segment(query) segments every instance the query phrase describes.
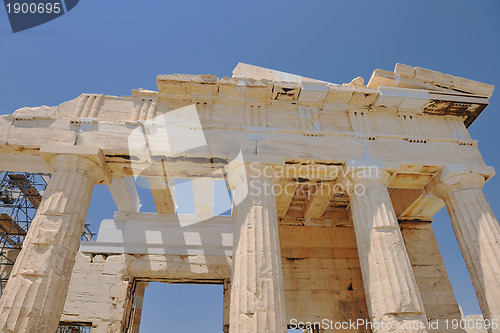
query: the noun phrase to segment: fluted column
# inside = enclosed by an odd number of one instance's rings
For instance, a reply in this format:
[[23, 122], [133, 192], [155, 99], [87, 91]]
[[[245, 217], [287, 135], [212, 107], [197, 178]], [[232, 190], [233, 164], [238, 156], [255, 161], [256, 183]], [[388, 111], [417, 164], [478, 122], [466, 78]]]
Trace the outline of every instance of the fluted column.
[[[46, 156], [53, 171], [39, 208], [29, 230], [21, 251], [16, 261], [0, 302], [0, 332], [33, 333], [51, 333], [56, 331], [66, 298], [68, 287], [84, 225], [86, 215], [93, 188], [102, 169], [95, 159], [77, 155], [48, 153]], [[72, 150], [77, 151], [76, 147]]]
[[233, 259], [230, 302], [230, 324], [229, 329], [231, 333], [279, 333], [286, 332], [286, 321], [282, 269], [275, 195], [272, 190], [273, 182], [273, 168], [256, 163], [248, 165], [230, 166], [229, 175], [230, 184], [234, 190], [234, 226]]
[[[444, 172], [440, 181], [434, 189], [434, 193], [446, 203], [446, 207], [451, 218], [452, 225], [479, 301], [483, 316], [487, 319], [496, 319], [498, 324], [500, 320], [500, 226], [482, 190], [485, 179], [482, 175], [471, 173], [460, 173]], [[500, 329], [493, 330], [489, 332], [500, 332]]]
[[426, 317], [421, 299], [406, 249], [387, 188], [390, 175], [379, 167], [361, 167], [349, 168], [343, 183], [351, 199], [351, 209], [358, 250], [365, 293], [370, 319], [373, 324], [372, 332], [426, 332]]

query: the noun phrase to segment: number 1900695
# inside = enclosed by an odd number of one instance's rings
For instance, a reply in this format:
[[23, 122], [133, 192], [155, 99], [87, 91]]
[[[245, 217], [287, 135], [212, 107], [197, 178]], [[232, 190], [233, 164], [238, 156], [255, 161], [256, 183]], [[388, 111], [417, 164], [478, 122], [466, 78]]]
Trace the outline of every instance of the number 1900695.
[[454, 329], [452, 330], [460, 329], [464, 330], [465, 329], [491, 329], [495, 330], [499, 328], [499, 324], [498, 319], [468, 319], [446, 319], [445, 322], [446, 329]]
[[58, 14], [62, 11], [60, 2], [49, 3], [51, 2], [44, 3], [22, 2], [16, 2], [14, 3], [6, 3], [6, 7], [8, 14], [14, 13], [15, 14], [45, 14], [43, 13], [50, 14]]

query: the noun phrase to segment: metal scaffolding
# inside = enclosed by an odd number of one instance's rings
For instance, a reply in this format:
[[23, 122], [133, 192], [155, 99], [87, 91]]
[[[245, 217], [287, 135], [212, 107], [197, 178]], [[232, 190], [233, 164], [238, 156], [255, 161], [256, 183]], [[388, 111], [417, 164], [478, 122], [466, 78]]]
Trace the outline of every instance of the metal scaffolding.
[[[41, 202], [43, 194], [47, 185], [50, 175], [45, 173], [25, 173], [1, 172], [0, 175], [0, 297], [4, 288], [32, 221]], [[82, 236], [82, 240], [90, 241], [95, 234], [92, 234], [87, 223]]]

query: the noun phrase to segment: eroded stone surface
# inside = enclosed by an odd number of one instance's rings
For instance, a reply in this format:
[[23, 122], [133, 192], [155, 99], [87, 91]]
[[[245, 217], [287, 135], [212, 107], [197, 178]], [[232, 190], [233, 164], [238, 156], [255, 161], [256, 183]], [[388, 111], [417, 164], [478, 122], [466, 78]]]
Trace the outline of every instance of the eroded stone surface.
[[[324, 319], [344, 320], [360, 318], [415, 324], [431, 319], [457, 316], [456, 305], [432, 232], [412, 222], [403, 222], [404, 244], [397, 220], [430, 221], [445, 200], [485, 316], [498, 317], [499, 236], [498, 223], [479, 186], [457, 187], [439, 175], [458, 166], [483, 182], [493, 175], [466, 129], [487, 105], [493, 86], [428, 70], [398, 64], [394, 72], [376, 70], [366, 88], [359, 77], [347, 85], [339, 85], [272, 70], [242, 64], [237, 67], [232, 78], [219, 79], [211, 75], [164, 75], [157, 77], [158, 91], [134, 90], [131, 96], [120, 97], [86, 93], [57, 107], [24, 108], [0, 119], [0, 169], [34, 172], [54, 171], [44, 162], [60, 154], [80, 155], [77, 160], [100, 166], [96, 182], [110, 184], [119, 210], [137, 221], [142, 218], [135, 190], [123, 177], [146, 176], [154, 186], [157, 209], [160, 213], [175, 213], [175, 193], [167, 186], [173, 178], [211, 178], [196, 185], [234, 176], [228, 166], [236, 152], [252, 158], [277, 171], [271, 182], [291, 189], [291, 193], [246, 196], [243, 190], [236, 188], [234, 259], [225, 243], [230, 232], [212, 230], [209, 242], [191, 232], [185, 239], [191, 248], [178, 244], [153, 244], [157, 237], [143, 237], [140, 254], [117, 236], [82, 247], [90, 252], [78, 254], [62, 321], [90, 323], [96, 332], [118, 332], [137, 329], [137, 309], [133, 308], [134, 289], [140, 291], [145, 280], [226, 284], [225, 311], [224, 332], [282, 332], [295, 316], [309, 322]], [[0, 302], [0, 328], [22, 332], [50, 331], [56, 324], [62, 307], [92, 181], [77, 168], [54, 174], [58, 189], [50, 188], [14, 270], [10, 290]], [[343, 173], [348, 167], [374, 163], [387, 175], [385, 181], [366, 181]], [[212, 192], [202, 188], [195, 196], [196, 214], [210, 214]], [[328, 191], [328, 185], [345, 184], [345, 180], [365, 186], [366, 195], [345, 194], [350, 188]], [[183, 143], [194, 143], [194, 133], [203, 133], [203, 145], [187, 148]], [[167, 124], [180, 135], [172, 139], [160, 135]], [[256, 187], [268, 191], [271, 180], [258, 178]], [[194, 111], [187, 117], [171, 117], [184, 107]], [[139, 235], [155, 229], [146, 223], [142, 230], [135, 224]], [[100, 150], [97, 158], [89, 158], [89, 151]], [[139, 143], [129, 139], [137, 133], [142, 139]], [[121, 249], [121, 253], [101, 251], [106, 248]], [[111, 176], [121, 181], [111, 183]]]
[[[386, 187], [389, 180], [390, 174], [380, 169], [360, 168], [348, 176], [347, 182], [352, 182], [351, 187], [348, 191], [351, 198], [351, 206], [365, 290], [366, 299], [371, 321], [375, 323], [385, 323], [389, 326], [373, 329], [374, 332], [400, 332], [402, 327], [406, 327], [405, 332], [427, 332], [427, 320], [420, 294], [392, 204]], [[361, 184], [364, 191], [359, 190]]]
[[[459, 245], [473, 283], [484, 318], [491, 320], [492, 319], [500, 318], [500, 226], [481, 188], [485, 180], [483, 176], [472, 173], [458, 173], [446, 169], [439, 184], [435, 188], [434, 192], [445, 201]], [[488, 332], [500, 332], [500, 327], [496, 330], [490, 328]]]
[[33, 220], [27, 236], [0, 301], [0, 332], [54, 332], [57, 328], [65, 300], [79, 242], [84, 226], [85, 218], [96, 177], [94, 173], [100, 166], [92, 161], [75, 155], [57, 155], [50, 159], [54, 171], [44, 195], [36, 216]]
[[[235, 189], [235, 202], [238, 202], [234, 214], [233, 269], [231, 279], [230, 323], [230, 333], [254, 332], [271, 333], [286, 332], [286, 314], [282, 268], [275, 196], [271, 193], [273, 181], [261, 176], [255, 176], [249, 173], [248, 182], [240, 179], [232, 181]], [[239, 173], [244, 166], [239, 166], [231, 173]], [[259, 175], [262, 170], [258, 170]]]

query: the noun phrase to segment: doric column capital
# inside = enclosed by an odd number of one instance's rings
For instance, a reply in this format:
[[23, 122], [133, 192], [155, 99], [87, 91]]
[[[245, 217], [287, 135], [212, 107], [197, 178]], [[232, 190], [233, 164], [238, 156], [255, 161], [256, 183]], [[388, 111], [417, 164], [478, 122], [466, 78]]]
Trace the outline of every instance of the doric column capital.
[[445, 200], [448, 195], [454, 192], [469, 188], [477, 188], [481, 189], [486, 181], [485, 175], [478, 173], [473, 170], [467, 170], [459, 166], [446, 166], [442, 171], [438, 180], [432, 190], [433, 194], [442, 199]]
[[101, 149], [97, 147], [52, 145], [42, 145], [40, 149], [40, 153], [49, 166], [52, 172], [65, 168], [77, 170], [87, 173], [94, 179], [94, 183], [99, 184], [110, 184], [112, 179], [110, 171], [107, 167], [104, 155]]

